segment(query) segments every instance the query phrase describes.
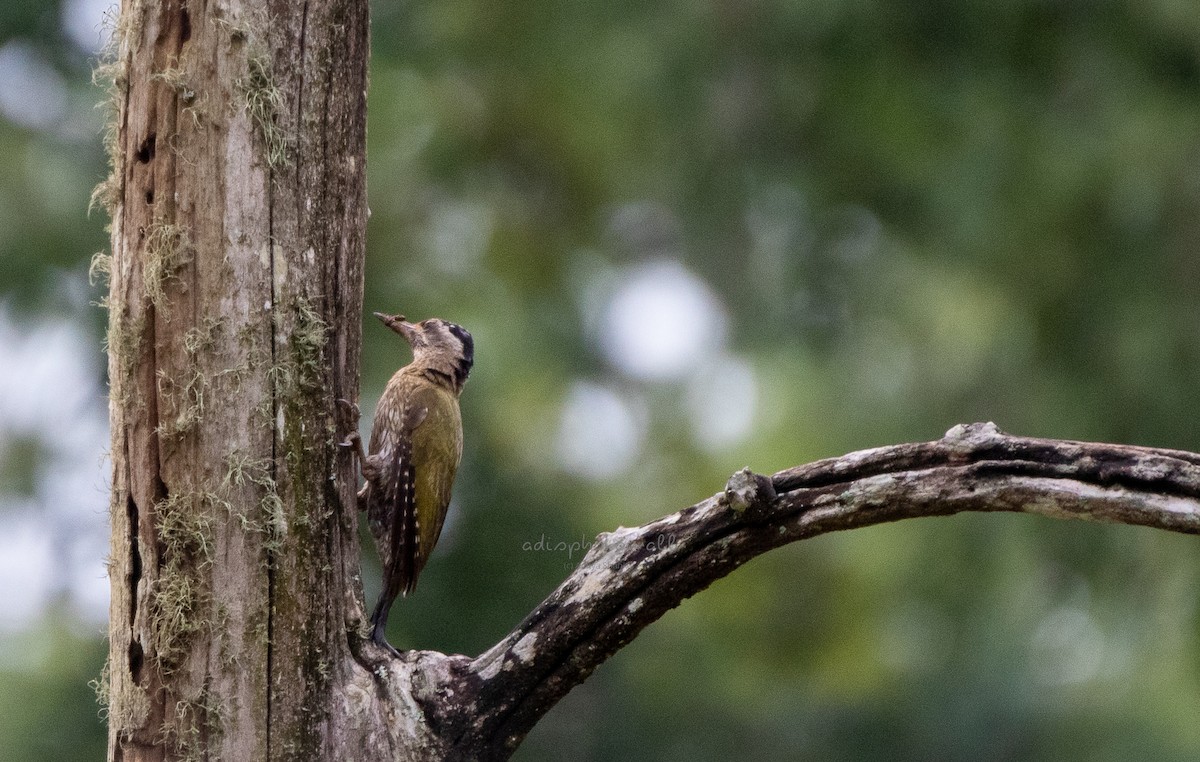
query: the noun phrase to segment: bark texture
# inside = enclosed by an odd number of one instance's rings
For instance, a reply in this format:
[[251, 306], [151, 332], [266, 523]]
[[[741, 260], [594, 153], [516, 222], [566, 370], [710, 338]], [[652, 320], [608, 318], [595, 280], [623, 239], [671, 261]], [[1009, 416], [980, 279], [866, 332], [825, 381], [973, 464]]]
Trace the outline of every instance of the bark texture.
[[124, 0], [117, 24], [113, 74], [112, 176], [99, 191], [113, 218], [109, 329], [113, 475], [109, 683], [110, 759], [321, 759], [366, 742], [371, 678], [349, 655], [348, 637], [361, 620], [351, 462], [336, 447], [332, 399], [357, 397], [365, 199], [365, 98], [368, 34], [366, 1]]
[[397, 685], [417, 687], [414, 696], [434, 727], [453, 741], [447, 756], [463, 760], [507, 759], [534, 725], [565, 694], [662, 614], [759, 554], [788, 543], [827, 533], [911, 518], [949, 515], [965, 511], [1006, 511], [1138, 525], [1191, 534], [1200, 533], [1200, 454], [1126, 446], [1012, 437], [988, 423], [956, 426], [941, 440], [867, 450], [790, 469], [768, 477], [742, 471], [732, 476], [725, 491], [686, 509], [647, 524], [600, 535], [576, 570], [506, 638], [477, 658], [420, 652], [390, 666]]

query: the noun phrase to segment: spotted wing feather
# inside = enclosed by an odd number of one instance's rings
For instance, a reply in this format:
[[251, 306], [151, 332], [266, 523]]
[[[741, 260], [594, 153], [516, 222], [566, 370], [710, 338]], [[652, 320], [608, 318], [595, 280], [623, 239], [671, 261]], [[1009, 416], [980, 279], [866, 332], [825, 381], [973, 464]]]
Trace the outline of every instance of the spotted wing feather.
[[419, 553], [419, 524], [417, 516], [416, 476], [417, 466], [414, 460], [414, 435], [427, 416], [428, 410], [416, 400], [397, 400], [399, 411], [394, 404], [386, 413], [392, 420], [380, 422], [372, 439], [373, 457], [379, 466], [379, 477], [369, 493], [367, 504], [368, 518], [384, 569], [384, 587], [380, 600], [380, 606], [389, 606], [399, 593], [410, 591]]
[[461, 420], [456, 396], [443, 388], [398, 373], [383, 394], [372, 434], [369, 461], [373, 476], [367, 486], [365, 503], [369, 522], [384, 568], [384, 586], [372, 617], [376, 639], [382, 639], [390, 606], [398, 594], [412, 592], [423, 567], [439, 536], [450, 500], [450, 493], [462, 450]]

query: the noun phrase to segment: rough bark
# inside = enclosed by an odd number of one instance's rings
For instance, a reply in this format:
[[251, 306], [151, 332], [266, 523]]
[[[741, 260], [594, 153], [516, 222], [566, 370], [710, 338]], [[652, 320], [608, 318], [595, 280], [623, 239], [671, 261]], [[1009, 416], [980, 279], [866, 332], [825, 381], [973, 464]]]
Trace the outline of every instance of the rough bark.
[[112, 215], [109, 342], [113, 477], [109, 681], [110, 759], [323, 759], [350, 747], [371, 748], [370, 707], [348, 705], [347, 696], [370, 696], [372, 678], [350, 656], [348, 635], [361, 620], [351, 462], [336, 447], [332, 399], [357, 396], [365, 199], [365, 97], [368, 35], [366, 1], [124, 0], [117, 25], [112, 94], [115, 116], [110, 146], [114, 174], [99, 190]]
[[869, 450], [763, 477], [739, 472], [720, 495], [641, 527], [602, 534], [576, 570], [506, 638], [478, 658], [415, 650], [396, 660], [365, 640], [354, 501], [355, 476], [349, 453], [338, 449], [335, 398], [357, 398], [365, 196], [366, 1], [124, 0], [117, 38], [113, 178], [100, 189], [113, 217], [109, 328], [113, 475], [110, 652], [110, 760], [214, 759], [277, 760], [505, 759], [553, 704], [663, 613], [763, 551], [818, 534], [902, 519], [968, 511], [1017, 511], [1145, 525], [1188, 533], [1200, 532], [1200, 456], [1184, 452], [1007, 437], [990, 425], [958, 426], [940, 441]]
[[953, 427], [942, 440], [867, 450], [786, 470], [768, 478], [742, 471], [732, 477], [725, 491], [693, 506], [644, 525], [600, 535], [576, 570], [510, 634], [478, 658], [415, 651], [390, 666], [397, 686], [416, 686], [415, 698], [437, 731], [450, 740], [449, 758], [479, 760], [506, 759], [534, 725], [565, 694], [662, 614], [759, 554], [788, 543], [826, 533], [911, 518], [948, 515], [965, 511], [1006, 511], [1138, 525], [1191, 534], [1200, 533], [1200, 454], [1126, 446], [1010, 437], [989, 423]]

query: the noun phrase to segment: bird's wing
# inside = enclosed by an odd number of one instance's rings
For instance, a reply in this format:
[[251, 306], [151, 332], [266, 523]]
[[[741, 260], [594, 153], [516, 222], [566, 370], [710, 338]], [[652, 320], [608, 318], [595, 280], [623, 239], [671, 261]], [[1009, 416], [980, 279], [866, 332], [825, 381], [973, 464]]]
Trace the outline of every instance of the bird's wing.
[[378, 503], [371, 506], [370, 515], [384, 565], [384, 586], [390, 598], [409, 587], [409, 582], [415, 575], [417, 553], [416, 468], [413, 457], [413, 444], [416, 431], [427, 418], [428, 408], [419, 397], [408, 400], [400, 412], [393, 431], [380, 453], [386, 460], [382, 470]]

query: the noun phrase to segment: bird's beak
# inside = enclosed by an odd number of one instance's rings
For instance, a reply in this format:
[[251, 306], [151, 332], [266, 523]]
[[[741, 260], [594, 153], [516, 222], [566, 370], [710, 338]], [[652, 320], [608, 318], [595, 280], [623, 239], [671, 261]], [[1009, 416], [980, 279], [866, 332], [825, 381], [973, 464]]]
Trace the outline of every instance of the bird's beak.
[[419, 332], [415, 325], [407, 321], [404, 315], [388, 315], [383, 313], [375, 312], [374, 315], [384, 323], [389, 328], [405, 337], [411, 345], [415, 345]]

